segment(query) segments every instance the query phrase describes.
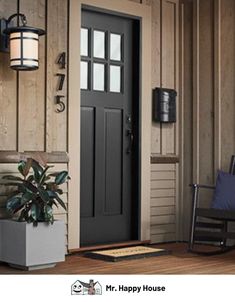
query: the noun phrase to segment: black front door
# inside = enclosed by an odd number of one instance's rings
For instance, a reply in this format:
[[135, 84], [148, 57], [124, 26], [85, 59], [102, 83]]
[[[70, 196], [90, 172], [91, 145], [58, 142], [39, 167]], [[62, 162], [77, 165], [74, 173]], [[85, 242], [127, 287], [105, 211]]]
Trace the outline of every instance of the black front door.
[[[136, 239], [136, 209], [139, 201], [134, 197], [133, 162], [137, 137], [134, 136], [135, 129], [133, 111], [133, 81], [134, 77], [133, 72], [134, 55], [133, 42], [134, 21], [127, 18], [83, 9], [82, 14], [81, 45], [81, 197], [81, 246], [86, 245], [117, 242]], [[138, 160], [134, 163], [138, 168]], [[138, 107], [138, 99], [135, 106]]]

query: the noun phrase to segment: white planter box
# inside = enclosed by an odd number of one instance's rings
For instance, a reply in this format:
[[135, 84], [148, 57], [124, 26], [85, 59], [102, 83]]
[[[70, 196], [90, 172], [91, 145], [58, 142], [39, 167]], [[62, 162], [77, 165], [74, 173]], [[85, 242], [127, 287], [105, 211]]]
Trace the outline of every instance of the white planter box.
[[45, 223], [39, 223], [37, 227], [34, 227], [32, 223], [20, 222], [12, 220], [0, 220], [0, 260], [7, 263], [12, 266], [29, 270], [38, 269], [48, 267], [53, 267], [58, 262], [65, 261], [65, 224], [61, 221], [55, 221], [53, 225]]

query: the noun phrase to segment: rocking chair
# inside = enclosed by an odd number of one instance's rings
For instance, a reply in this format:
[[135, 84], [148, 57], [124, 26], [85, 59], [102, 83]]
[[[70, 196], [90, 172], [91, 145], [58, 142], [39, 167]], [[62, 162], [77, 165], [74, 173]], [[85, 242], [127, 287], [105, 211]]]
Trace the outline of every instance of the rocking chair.
[[[212, 186], [196, 184], [192, 184], [193, 192], [193, 201], [192, 210], [191, 225], [190, 236], [188, 246], [188, 251], [194, 253], [202, 255], [212, 255], [224, 253], [229, 251], [235, 248], [235, 245], [227, 245], [228, 239], [235, 239], [235, 232], [228, 231], [228, 222], [235, 222], [235, 210], [228, 210], [213, 208], [199, 208], [199, 192], [201, 189], [214, 190], [216, 187]], [[235, 175], [235, 155], [232, 155], [229, 171], [230, 174]], [[203, 249], [211, 243], [214, 243], [215, 250], [212, 251]], [[194, 245], [196, 244], [200, 244], [200, 247], [204, 242], [204, 246], [202, 250], [197, 250]], [[204, 221], [201, 221], [203, 217]]]

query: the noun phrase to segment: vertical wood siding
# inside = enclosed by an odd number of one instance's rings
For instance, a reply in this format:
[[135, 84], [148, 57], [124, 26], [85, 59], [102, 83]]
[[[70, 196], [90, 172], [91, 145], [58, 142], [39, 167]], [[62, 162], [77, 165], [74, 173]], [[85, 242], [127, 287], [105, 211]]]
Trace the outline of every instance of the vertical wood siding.
[[[198, 159], [198, 168], [194, 167], [194, 179], [202, 183], [214, 184], [217, 169], [221, 168], [228, 171], [229, 164], [231, 155], [234, 153], [235, 146], [234, 139], [235, 135], [234, 106], [235, 88], [233, 79], [235, 75], [234, 59], [235, 55], [235, 32], [234, 28], [235, 24], [235, 2], [231, 0], [218, 0], [214, 1], [210, 0], [196, 0], [194, 7], [194, 36], [198, 37], [195, 42], [193, 54], [194, 58], [198, 57], [198, 65], [194, 64], [193, 68], [195, 76], [193, 82], [194, 90], [197, 89], [198, 93], [193, 100], [194, 105], [193, 115], [197, 117], [194, 121], [193, 125], [193, 129], [198, 129], [199, 141], [194, 140], [193, 149], [195, 154], [194, 159]], [[196, 134], [194, 130], [194, 138]]]
[[[17, 127], [18, 129], [17, 120], [17, 92], [16, 77], [16, 73], [8, 67], [9, 65], [9, 54], [3, 53], [0, 52], [0, 108], [0, 150], [17, 150]], [[17, 8], [16, 1], [10, 1], [0, 0], [0, 16], [3, 17], [8, 18], [8, 16], [15, 13]]]
[[[189, 47], [192, 42], [192, 36], [190, 28], [193, 28], [193, 48], [184, 47], [185, 51], [184, 62], [188, 72], [185, 72], [184, 80], [185, 90], [184, 99], [187, 110], [184, 116], [186, 121], [185, 132], [185, 158], [184, 199], [184, 220], [185, 240], [189, 229], [191, 201], [188, 183], [192, 181], [199, 182], [205, 184], [214, 184], [216, 177], [217, 170], [221, 169], [228, 172], [231, 155], [235, 154], [235, 121], [234, 117], [235, 109], [235, 87], [234, 83], [235, 73], [235, 2], [231, 0], [196, 0], [194, 1], [184, 0], [185, 10], [185, 35], [187, 35], [185, 42]], [[203, 205], [208, 206], [211, 200], [210, 194], [202, 193], [201, 197]], [[194, 92], [193, 97], [191, 96], [192, 87]], [[190, 122], [189, 116], [193, 117]], [[190, 76], [193, 72], [193, 78]], [[187, 18], [191, 15], [191, 19]]]
[[[37, 71], [27, 72], [19, 72], [19, 86], [18, 91], [19, 105], [18, 126], [18, 151], [24, 151], [28, 150], [33, 151], [44, 151], [45, 140], [46, 140], [44, 128], [45, 122], [45, 75], [46, 77], [45, 68], [45, 41], [46, 37], [42, 36], [40, 39], [39, 48], [39, 55], [40, 67]], [[28, 23], [33, 26], [45, 29], [46, 4], [45, 1], [20, 0], [20, 11], [26, 15]]]
[[[67, 65], [65, 70], [60, 70], [56, 63], [59, 53], [63, 52], [67, 52], [67, 46], [68, 0], [20, 0], [20, 11], [25, 14], [29, 25], [45, 29], [48, 35], [40, 37], [39, 50], [40, 67], [37, 71], [21, 72], [17, 73], [9, 68], [9, 54], [0, 54], [1, 63], [0, 70], [0, 150], [17, 151], [67, 151], [67, 94], [66, 79], [63, 91], [59, 92], [65, 96], [66, 110], [62, 113], [56, 113], [55, 98], [58, 81], [57, 72], [61, 72], [67, 75]], [[1, 17], [7, 18], [12, 14], [16, 12], [16, 1], [12, 1], [0, 0], [0, 7]]]
[[184, 1], [183, 5], [183, 10], [181, 16], [183, 20], [181, 31], [182, 29], [184, 37], [182, 47], [184, 51], [182, 55], [182, 85], [183, 89], [182, 93], [182, 97], [184, 101], [183, 106], [183, 113], [182, 117], [183, 123], [183, 128], [182, 126], [183, 133], [182, 137], [184, 138], [182, 147], [181, 155], [183, 159], [183, 173], [180, 195], [182, 206], [182, 213], [180, 217], [181, 219], [180, 223], [182, 232], [182, 236], [186, 241], [188, 237], [189, 223], [189, 218], [191, 214], [191, 202], [192, 198], [191, 193], [191, 188], [187, 185], [192, 181], [193, 153], [192, 155], [193, 135], [193, 101], [193, 50], [195, 46], [193, 42], [193, 26], [192, 22], [193, 18], [193, 3], [190, 1]]
[[175, 0], [154, 0], [148, 2], [151, 4], [153, 21], [152, 28], [152, 41], [153, 45], [152, 52], [152, 88], [161, 87], [174, 89], [178, 92], [177, 105], [177, 120], [176, 124], [162, 124], [153, 122], [152, 131], [152, 153], [159, 156], [164, 155], [179, 155], [179, 104], [180, 100], [179, 93], [179, 1]]
[[235, 75], [235, 1], [231, 0], [221, 0], [221, 20], [220, 18], [221, 31], [220, 41], [221, 47], [221, 84], [221, 126], [222, 124], [221, 133], [221, 169], [228, 170], [229, 163], [231, 155], [235, 153], [235, 81], [234, 83]]
[[[67, 57], [67, 44], [68, 40], [67, 36], [68, 26], [67, 27], [68, 6], [67, 1], [61, 0], [50, 0], [47, 4], [47, 45], [46, 49], [47, 65], [46, 67], [47, 77], [54, 80], [46, 82], [46, 130], [47, 136], [45, 148], [47, 152], [58, 151], [67, 151], [67, 134], [68, 128], [64, 125], [67, 125], [67, 111], [60, 113], [55, 112], [55, 108], [54, 104], [56, 91], [55, 91], [58, 84], [58, 78], [54, 76], [57, 72], [66, 74], [66, 70], [61, 70], [55, 62], [57, 59], [59, 53], [66, 52], [66, 66], [68, 62]], [[67, 99], [67, 82], [65, 79], [63, 90], [59, 94], [66, 96], [62, 99], [67, 109], [68, 104]]]
[[[214, 11], [214, 0], [204, 0], [200, 1], [199, 14], [199, 47], [200, 51], [199, 56], [199, 69], [200, 73], [199, 82], [199, 104], [200, 112], [199, 135], [199, 159], [200, 157], [199, 168], [200, 173], [199, 178], [199, 183], [213, 183], [214, 179], [214, 167], [213, 162], [214, 156], [213, 135], [210, 134], [214, 132], [214, 92], [213, 83], [214, 79], [213, 68], [213, 52], [214, 46], [212, 37], [213, 33]], [[210, 154], [210, 156], [205, 156], [205, 154]]]

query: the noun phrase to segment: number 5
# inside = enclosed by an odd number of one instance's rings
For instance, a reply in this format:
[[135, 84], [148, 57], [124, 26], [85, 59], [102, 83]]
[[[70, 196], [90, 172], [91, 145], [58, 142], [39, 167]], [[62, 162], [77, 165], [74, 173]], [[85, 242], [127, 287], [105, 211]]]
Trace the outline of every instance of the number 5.
[[59, 113], [63, 112], [65, 109], [65, 105], [63, 101], [61, 101], [61, 97], [62, 98], [66, 97], [62, 95], [57, 95], [56, 98], [56, 104], [60, 107], [56, 109], [56, 112]]

